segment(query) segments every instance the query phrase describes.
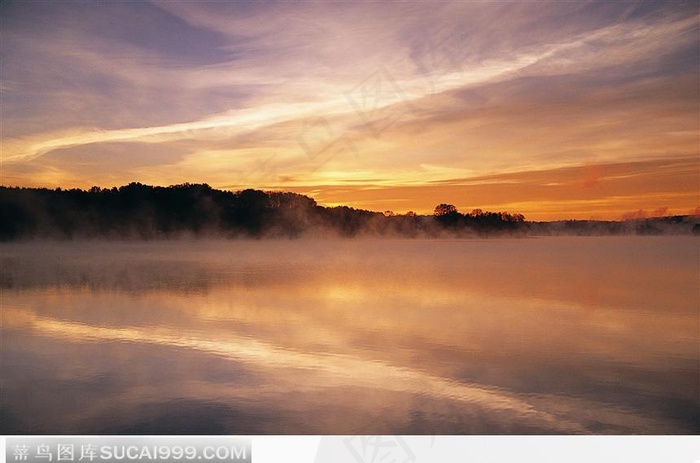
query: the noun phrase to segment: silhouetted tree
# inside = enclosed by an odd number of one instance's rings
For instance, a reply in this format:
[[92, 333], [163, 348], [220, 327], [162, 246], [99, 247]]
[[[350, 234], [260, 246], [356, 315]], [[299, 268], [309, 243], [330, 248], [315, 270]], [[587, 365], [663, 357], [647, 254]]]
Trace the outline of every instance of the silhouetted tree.
[[442, 203], [436, 206], [434, 210], [434, 215], [437, 217], [452, 215], [456, 214], [458, 212], [456, 207], [454, 205]]
[[544, 234], [558, 233], [575, 234], [620, 234], [699, 233], [699, 218], [692, 216], [680, 216], [638, 219], [621, 222], [587, 221], [565, 221], [546, 223], [527, 223], [521, 213], [491, 212], [475, 209], [470, 213], [461, 215], [452, 204], [439, 204], [432, 215], [379, 213], [342, 206], [332, 208], [320, 206], [311, 198], [293, 193], [271, 192], [250, 189], [237, 192], [217, 190], [206, 184], [183, 184], [166, 187], [156, 187], [134, 182], [118, 188], [60, 189], [0, 187], [0, 240], [39, 238], [70, 238], [93, 237], [118, 238], [175, 238], [184, 234], [197, 236], [206, 235], [262, 237], [297, 237], [307, 233], [322, 232], [351, 237], [364, 234], [415, 237], [443, 236], [446, 232], [453, 236], [531, 233]]
[[458, 227], [463, 220], [463, 216], [459, 213], [457, 209], [454, 205], [442, 203], [437, 205], [434, 210], [435, 219], [442, 227], [449, 228], [454, 228]]

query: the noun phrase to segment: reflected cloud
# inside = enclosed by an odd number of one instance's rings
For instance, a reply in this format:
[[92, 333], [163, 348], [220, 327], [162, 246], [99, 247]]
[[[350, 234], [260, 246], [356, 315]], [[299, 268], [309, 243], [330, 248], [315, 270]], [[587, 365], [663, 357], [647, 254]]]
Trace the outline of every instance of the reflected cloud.
[[[373, 240], [284, 241], [109, 243], [3, 245], [3, 354], [15, 376], [6, 378], [18, 411], [30, 406], [18, 395], [35, 374], [43, 377], [41, 392], [63, 387], [89, 395], [91, 406], [70, 416], [76, 432], [93, 422], [127, 423], [142, 419], [141, 407], [197, 398], [202, 408], [215, 407], [223, 429], [251, 432], [354, 432], [376, 422], [376, 432], [551, 432], [676, 433], [697, 426], [697, 311], [698, 307], [696, 241], [690, 237], [514, 239], [510, 240]], [[333, 422], [339, 407], [347, 412], [344, 423]], [[315, 423], [303, 421], [314, 409]], [[248, 421], [235, 425], [238, 412]], [[376, 420], [381, 410], [387, 421]]]
[[[284, 377], [283, 369], [309, 370], [313, 382], [305, 386], [313, 388], [360, 387], [406, 393], [414, 393], [420, 391], [420, 395], [429, 395], [432, 400], [440, 399], [454, 401], [476, 407], [486, 413], [494, 413], [513, 425], [524, 423], [536, 429], [547, 429], [559, 433], [585, 433], [589, 431], [585, 426], [544, 410], [553, 408], [560, 413], [568, 408], [565, 400], [540, 394], [534, 401], [541, 409], [530, 403], [526, 399], [502, 390], [457, 382], [409, 368], [393, 365], [385, 362], [344, 355], [301, 352], [248, 338], [228, 335], [226, 340], [215, 340], [193, 336], [183, 337], [181, 333], [166, 329], [112, 328], [53, 320], [8, 309], [6, 323], [9, 329], [28, 324], [30, 331], [75, 343], [106, 342], [122, 342], [163, 346], [188, 349], [238, 362], [262, 366]], [[652, 432], [658, 424], [639, 416], [622, 411], [607, 410], [603, 408], [595, 412], [600, 415], [610, 415], [606, 418], [613, 421], [621, 421], [640, 432]], [[590, 410], [596, 404], [575, 404]]]

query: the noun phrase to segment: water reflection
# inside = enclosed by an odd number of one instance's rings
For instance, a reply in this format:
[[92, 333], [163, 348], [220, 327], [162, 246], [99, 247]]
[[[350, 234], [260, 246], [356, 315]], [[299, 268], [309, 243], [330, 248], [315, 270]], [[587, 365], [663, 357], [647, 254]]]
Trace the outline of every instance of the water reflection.
[[339, 241], [20, 244], [2, 246], [3, 328], [3, 412], [0, 418], [4, 432], [53, 433], [580, 433], [684, 433], [700, 431], [698, 371], [698, 240], [682, 237], [651, 237], [460, 241]]

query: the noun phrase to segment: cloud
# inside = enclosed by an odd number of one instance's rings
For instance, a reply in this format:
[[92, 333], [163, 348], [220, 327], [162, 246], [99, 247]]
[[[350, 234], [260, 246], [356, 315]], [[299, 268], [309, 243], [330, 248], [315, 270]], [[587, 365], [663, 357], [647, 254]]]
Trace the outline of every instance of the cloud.
[[[700, 201], [697, 184], [697, 174], [700, 164], [695, 156], [686, 158], [660, 159], [640, 162], [614, 163], [516, 172], [412, 184], [376, 182], [372, 189], [351, 184], [296, 187], [294, 191], [311, 195], [322, 204], [347, 204], [379, 211], [391, 209], [397, 212], [412, 210], [429, 215], [437, 204], [444, 202], [455, 204], [461, 212], [468, 212], [475, 208], [523, 213], [530, 220], [550, 220], [566, 218], [599, 218], [616, 220], [631, 210], [663, 210], [667, 215], [684, 214]], [[597, 174], [597, 184], [592, 188], [588, 183], [592, 169]]]
[[[15, 4], [5, 7], [2, 98], [4, 108], [2, 166], [9, 177], [25, 183], [42, 180], [23, 178], [18, 164], [50, 164], [59, 151], [94, 147], [95, 174], [99, 174], [101, 144], [132, 150], [134, 144], [150, 144], [166, 152], [180, 152], [178, 146], [191, 146], [184, 165], [182, 155], [162, 158], [163, 177], [188, 181], [186, 166], [214, 184], [256, 151], [261, 159], [276, 158], [280, 178], [323, 184], [370, 178], [410, 184], [449, 179], [451, 174], [517, 171], [692, 154], [696, 149], [698, 94], [697, 15], [680, 5], [665, 7], [594, 2], [557, 5], [447, 2], [425, 5], [409, 3], [227, 3], [158, 2], [135, 5], [119, 2], [80, 8], [53, 4], [45, 9]], [[141, 172], [124, 165], [124, 184]], [[81, 178], [68, 163], [63, 178]], [[326, 144], [341, 152], [331, 156]], [[47, 25], [36, 31], [37, 21]]]

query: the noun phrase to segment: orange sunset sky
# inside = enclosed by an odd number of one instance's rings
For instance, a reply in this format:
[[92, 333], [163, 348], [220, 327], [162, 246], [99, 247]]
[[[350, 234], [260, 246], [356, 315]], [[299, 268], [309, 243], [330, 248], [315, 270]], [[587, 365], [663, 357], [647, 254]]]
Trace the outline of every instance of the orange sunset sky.
[[430, 213], [438, 202], [454, 203], [463, 213], [475, 208], [523, 213], [529, 220], [604, 219], [693, 213], [700, 205], [699, 151], [700, 98], [699, 61], [700, 16], [697, 1], [629, 2], [607, 1], [575, 2], [490, 2], [486, 1], [376, 2], [178, 2], [60, 2], [6, 1], [0, 2], [2, 186], [63, 187], [120, 186], [133, 181], [156, 185], [205, 182], [216, 188], [282, 190], [308, 194], [324, 205], [341, 204], [378, 211]]

